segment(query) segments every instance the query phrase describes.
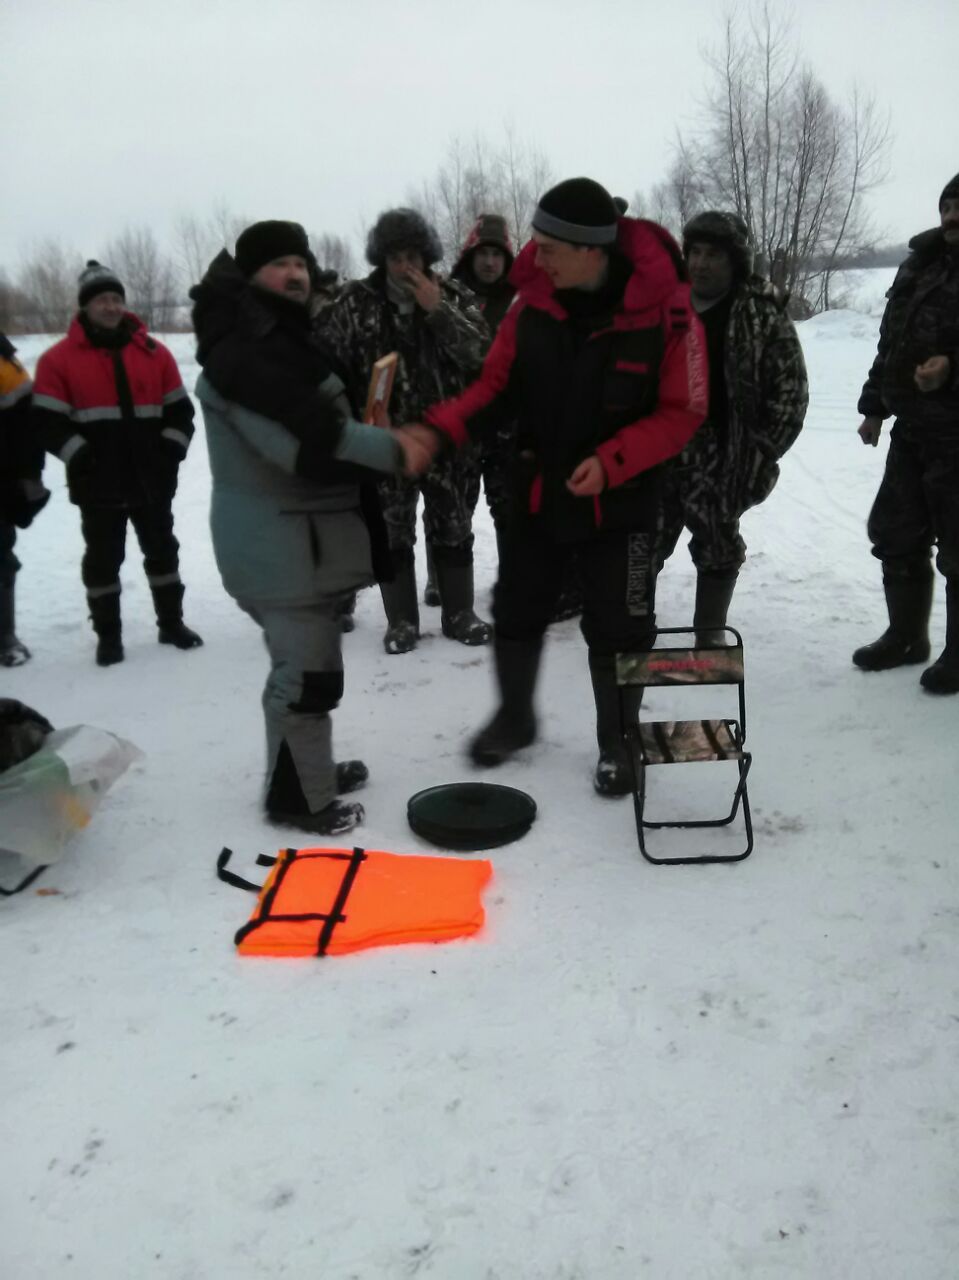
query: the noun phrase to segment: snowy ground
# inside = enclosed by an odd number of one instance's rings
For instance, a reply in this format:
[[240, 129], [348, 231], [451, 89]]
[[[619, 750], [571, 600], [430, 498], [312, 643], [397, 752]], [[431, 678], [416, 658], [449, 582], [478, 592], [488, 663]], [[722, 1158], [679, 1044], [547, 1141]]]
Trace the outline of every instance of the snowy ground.
[[[454, 1280], [720, 1280], [730, 1277], [950, 1280], [959, 1272], [959, 1160], [956, 783], [959, 701], [922, 695], [915, 669], [868, 677], [850, 667], [851, 648], [878, 633], [883, 615], [878, 566], [868, 554], [863, 525], [884, 455], [859, 445], [855, 402], [875, 345], [876, 320], [842, 311], [801, 326], [814, 389], [808, 424], [769, 503], [744, 521], [751, 554], [732, 612], [746, 639], [756, 854], [736, 867], [654, 868], [638, 858], [631, 806], [592, 794], [591, 698], [576, 623], [552, 634], [543, 678], [543, 740], [496, 777], [532, 792], [541, 814], [525, 840], [494, 852], [485, 932], [467, 943], [379, 950], [321, 962], [238, 959], [231, 940], [253, 900], [214, 879], [214, 856], [227, 843], [244, 869], [280, 840], [260, 819], [262, 645], [255, 629], [221, 591], [207, 536], [208, 475], [202, 439], [189, 457], [176, 509], [190, 621], [207, 642], [191, 654], [157, 646], [136, 547], [123, 574], [127, 662], [96, 669], [78, 573], [80, 535], [55, 462], [51, 508], [21, 540], [20, 631], [35, 661], [2, 676], [3, 691], [37, 706], [58, 724], [93, 723], [125, 735], [145, 751], [59, 865], [38, 881], [59, 895], [26, 894], [1, 904], [0, 1276], [5, 1280], [253, 1280], [391, 1280], [417, 1276]], [[335, 721], [339, 752], [369, 761], [367, 847], [427, 852], [405, 823], [405, 799], [421, 786], [473, 776], [461, 757], [465, 739], [492, 703], [486, 655], [443, 640], [433, 611], [414, 655], [386, 657], [378, 598], [365, 592], [347, 648], [347, 694]], [[661, 578], [662, 623], [689, 620], [693, 575], [684, 549]], [[478, 521], [478, 594], [484, 602], [494, 572], [491, 528]], [[197, 374], [185, 336], [172, 341], [190, 385]], [[933, 627], [937, 645], [943, 630], [941, 580]], [[28, 338], [21, 351], [31, 361], [43, 344]]]

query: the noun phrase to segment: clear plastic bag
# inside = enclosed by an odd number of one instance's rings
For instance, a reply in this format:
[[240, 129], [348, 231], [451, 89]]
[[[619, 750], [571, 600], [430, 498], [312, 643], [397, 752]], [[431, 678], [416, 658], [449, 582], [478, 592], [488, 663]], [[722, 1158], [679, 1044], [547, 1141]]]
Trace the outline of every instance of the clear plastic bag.
[[0, 773], [0, 850], [17, 855], [29, 864], [40, 866], [58, 861], [70, 839], [87, 825], [107, 790], [142, 753], [135, 745], [102, 729], [81, 725], [52, 731], [45, 739], [42, 747], [25, 760]]

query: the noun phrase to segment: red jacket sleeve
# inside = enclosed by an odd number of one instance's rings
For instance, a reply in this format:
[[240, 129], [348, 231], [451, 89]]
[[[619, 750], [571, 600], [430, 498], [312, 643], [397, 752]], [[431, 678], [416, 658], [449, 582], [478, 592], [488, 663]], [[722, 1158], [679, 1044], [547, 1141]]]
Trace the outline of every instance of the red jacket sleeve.
[[[680, 452], [706, 418], [708, 407], [708, 361], [704, 334], [699, 320], [686, 302], [689, 324], [675, 327], [667, 325], [665, 350], [660, 370], [658, 403], [653, 413], [625, 426], [596, 449], [610, 487], [617, 487], [641, 472], [650, 469]], [[665, 312], [667, 318], [677, 299], [667, 300]]]
[[462, 447], [469, 439], [469, 420], [481, 411], [489, 408], [507, 389], [516, 351], [516, 331], [518, 314], [523, 310], [522, 304], [514, 304], [507, 312], [485, 359], [479, 376], [457, 396], [434, 405], [426, 412], [425, 421], [443, 433], [458, 447]]

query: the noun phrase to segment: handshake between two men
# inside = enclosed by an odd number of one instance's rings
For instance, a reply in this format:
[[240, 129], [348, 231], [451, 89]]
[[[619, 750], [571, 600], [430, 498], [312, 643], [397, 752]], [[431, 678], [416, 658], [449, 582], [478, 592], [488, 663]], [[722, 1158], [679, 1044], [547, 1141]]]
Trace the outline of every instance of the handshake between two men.
[[[442, 435], [434, 429], [421, 423], [412, 423], [389, 429], [398, 442], [404, 454], [404, 473], [411, 478], [417, 478], [428, 470], [442, 446]], [[599, 457], [594, 454], [577, 464], [566, 482], [567, 489], [576, 496], [588, 497], [598, 495], [606, 486], [606, 475]]]

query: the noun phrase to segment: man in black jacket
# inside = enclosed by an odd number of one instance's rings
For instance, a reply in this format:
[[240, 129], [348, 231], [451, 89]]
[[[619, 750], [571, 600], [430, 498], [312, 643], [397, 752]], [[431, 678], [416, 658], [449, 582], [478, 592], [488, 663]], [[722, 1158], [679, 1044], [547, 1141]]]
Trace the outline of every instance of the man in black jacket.
[[867, 523], [874, 556], [881, 560], [889, 626], [879, 639], [856, 650], [852, 661], [863, 670], [878, 671], [927, 661], [930, 651], [928, 631], [934, 578], [930, 560], [933, 543], [938, 543], [937, 566], [946, 578], [946, 645], [938, 660], [924, 671], [919, 682], [930, 693], [959, 693], [959, 173], [944, 187], [939, 201], [940, 225], [911, 239], [911, 253], [901, 267], [892, 286], [881, 325], [878, 352], [857, 405], [863, 419], [858, 431], [864, 443], [877, 446], [884, 418], [895, 414], [884, 476]]
[[303, 227], [295, 223], [268, 220], [248, 227], [237, 239], [235, 257], [223, 250], [191, 293], [202, 374], [196, 385], [205, 420], [213, 485], [211, 523], [215, 555], [225, 588], [262, 629], [272, 664], [263, 695], [267, 752], [266, 812], [270, 820], [322, 835], [342, 834], [364, 819], [363, 806], [337, 797], [364, 784], [369, 773], [362, 761], [333, 762], [331, 714], [343, 695], [344, 681], [338, 609], [344, 595], [382, 575], [390, 559], [374, 482], [376, 474], [398, 474], [404, 452], [393, 433], [359, 422], [336, 364], [312, 332], [309, 306], [314, 262]]

